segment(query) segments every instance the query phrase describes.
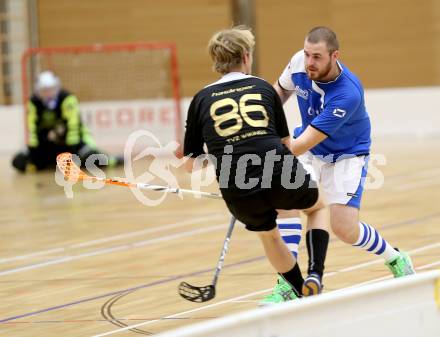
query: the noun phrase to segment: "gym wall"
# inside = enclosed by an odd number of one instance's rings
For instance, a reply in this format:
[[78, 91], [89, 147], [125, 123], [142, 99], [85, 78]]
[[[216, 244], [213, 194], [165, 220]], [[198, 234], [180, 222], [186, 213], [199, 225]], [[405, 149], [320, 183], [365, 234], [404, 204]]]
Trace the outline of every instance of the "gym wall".
[[38, 0], [39, 42], [40, 47], [102, 43], [118, 43], [160, 41], [175, 41], [177, 45], [178, 57], [183, 96], [192, 96], [203, 86], [215, 80], [216, 74], [211, 71], [211, 62], [207, 53], [206, 45], [213, 32], [232, 25], [229, 1], [215, 0], [187, 0], [183, 1], [163, 0], [159, 1], [151, 0], [130, 0], [126, 1], [114, 0], [99, 1], [79, 0]]
[[305, 34], [313, 27], [319, 25], [326, 25], [334, 29], [340, 41], [340, 53], [342, 62], [357, 74], [367, 88], [440, 85], [440, 1], [436, 0], [415, 1], [411, 0], [328, 0], [308, 1], [256, 0], [256, 31], [258, 44], [259, 68], [260, 77], [273, 81], [278, 77], [292, 55], [303, 47]]
[[[308, 30], [316, 25], [328, 25], [337, 32], [340, 40], [342, 61], [357, 74], [367, 88], [440, 85], [440, 0], [415, 1], [411, 0], [357, 0], [318, 0], [313, 2], [284, 0], [254, 0], [257, 43], [258, 75], [271, 81], [276, 79], [294, 52], [302, 48], [304, 37]], [[211, 63], [206, 51], [207, 40], [215, 30], [231, 26], [233, 21], [232, 0], [197, 0], [173, 1], [133, 0], [125, 1], [113, 0], [99, 1], [77, 0], [38, 0], [39, 41], [40, 47], [51, 46], [143, 41], [177, 41], [183, 92], [183, 96], [191, 96], [201, 87], [217, 78], [211, 70]]]

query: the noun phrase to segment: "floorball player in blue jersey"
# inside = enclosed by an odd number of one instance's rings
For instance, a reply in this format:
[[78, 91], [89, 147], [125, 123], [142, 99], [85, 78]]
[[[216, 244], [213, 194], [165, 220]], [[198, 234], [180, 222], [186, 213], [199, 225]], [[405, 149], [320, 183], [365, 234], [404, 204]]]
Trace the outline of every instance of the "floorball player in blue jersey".
[[[358, 78], [343, 64], [339, 61], [339, 44], [335, 33], [327, 27], [315, 27], [307, 34], [303, 50], [298, 51], [291, 59], [274, 86], [284, 104], [294, 92], [296, 95], [303, 124], [295, 129], [291, 147], [292, 152], [299, 157], [301, 161], [312, 169], [323, 193], [325, 201], [329, 206], [331, 229], [342, 241], [383, 257], [386, 264], [396, 278], [415, 273], [409, 255], [395, 249], [371, 226], [358, 220], [364, 180], [366, 176], [371, 143], [370, 130], [370, 119], [365, 107], [363, 87]], [[315, 222], [310, 227], [310, 218], [306, 237], [309, 259], [309, 274], [304, 283], [303, 295], [313, 295], [321, 292], [325, 257], [329, 238], [324, 218], [320, 217], [321, 221]], [[290, 217], [297, 217], [299, 213], [292, 213]]]

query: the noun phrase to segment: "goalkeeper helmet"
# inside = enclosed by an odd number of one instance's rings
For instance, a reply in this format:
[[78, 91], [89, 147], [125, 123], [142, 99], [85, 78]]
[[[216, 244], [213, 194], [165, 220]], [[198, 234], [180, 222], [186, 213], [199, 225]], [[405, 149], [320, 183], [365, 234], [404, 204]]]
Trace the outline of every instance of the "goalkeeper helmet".
[[45, 104], [45, 105], [51, 109], [55, 107], [57, 99], [61, 84], [59, 78], [54, 75], [51, 71], [45, 71], [40, 73], [37, 80], [35, 87], [36, 93]]

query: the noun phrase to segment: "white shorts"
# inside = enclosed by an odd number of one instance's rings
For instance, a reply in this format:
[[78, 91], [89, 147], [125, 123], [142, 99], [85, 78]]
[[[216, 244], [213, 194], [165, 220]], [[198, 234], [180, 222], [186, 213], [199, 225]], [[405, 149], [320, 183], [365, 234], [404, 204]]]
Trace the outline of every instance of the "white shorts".
[[368, 167], [368, 156], [363, 156], [346, 158], [333, 163], [324, 161], [322, 156], [313, 155], [310, 151], [298, 157], [303, 166], [311, 173], [313, 179], [317, 181], [324, 198], [325, 204], [340, 204], [352, 206], [359, 209], [362, 196], [365, 179]]

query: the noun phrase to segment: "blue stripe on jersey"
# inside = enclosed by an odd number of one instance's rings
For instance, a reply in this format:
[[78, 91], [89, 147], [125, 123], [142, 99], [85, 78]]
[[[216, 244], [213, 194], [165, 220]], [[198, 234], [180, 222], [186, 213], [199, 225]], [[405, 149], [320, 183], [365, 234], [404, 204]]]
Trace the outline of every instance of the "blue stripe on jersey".
[[363, 193], [365, 180], [368, 170], [368, 165], [370, 157], [366, 155], [364, 165], [362, 169], [361, 176], [360, 178], [358, 187], [354, 194], [346, 204], [346, 205], [357, 208], [359, 209]]

